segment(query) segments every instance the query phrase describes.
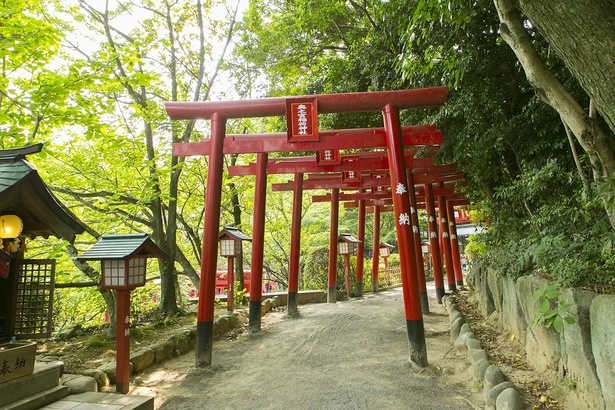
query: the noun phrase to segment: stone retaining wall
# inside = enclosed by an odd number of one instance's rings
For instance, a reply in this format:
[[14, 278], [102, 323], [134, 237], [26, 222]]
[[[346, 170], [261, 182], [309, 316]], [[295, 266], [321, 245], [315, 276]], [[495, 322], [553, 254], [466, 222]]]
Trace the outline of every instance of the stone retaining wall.
[[484, 267], [479, 263], [474, 265], [466, 280], [472, 291], [472, 296], [477, 302], [481, 314], [493, 324], [497, 325], [524, 348], [527, 355], [528, 364], [536, 370], [569, 387], [567, 408], [615, 409], [615, 320], [615, 296], [599, 294], [584, 290], [564, 288], [560, 290], [559, 300], [573, 304], [569, 313], [575, 320], [575, 324], [566, 324], [562, 332], [558, 333], [541, 325], [532, 326], [535, 307], [531, 302], [535, 291], [548, 281], [530, 276], [514, 280], [502, 277], [496, 270]]

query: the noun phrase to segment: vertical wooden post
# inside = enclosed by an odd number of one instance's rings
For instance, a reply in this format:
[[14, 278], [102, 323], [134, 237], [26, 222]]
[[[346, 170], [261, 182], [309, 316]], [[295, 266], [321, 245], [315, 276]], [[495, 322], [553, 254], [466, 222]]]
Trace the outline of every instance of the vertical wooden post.
[[418, 281], [421, 303], [422, 313], [425, 314], [430, 312], [426, 285], [425, 274], [421, 245], [421, 240], [418, 217], [416, 196], [414, 188], [414, 181], [412, 169], [408, 169], [406, 172], [409, 190], [410, 212], [412, 227], [416, 268], [416, 272]]
[[225, 133], [226, 119], [217, 113], [211, 115], [211, 142], [208, 169], [205, 203], [201, 271], [197, 319], [195, 357], [196, 367], [211, 366], [213, 338], [213, 329], [215, 305], [215, 288], [220, 211], [223, 169], [223, 145]]
[[456, 285], [460, 287], [463, 286], [463, 275], [461, 267], [461, 262], [458, 243], [456, 225], [454, 209], [452, 202], [447, 201], [447, 210], [449, 225], [449, 232], [451, 243], [451, 250], [453, 262], [454, 272], [456, 281]]
[[433, 191], [433, 187], [431, 183], [424, 184], [426, 209], [428, 220], [428, 232], [434, 277], [434, 281], [436, 292], [437, 302], [442, 305], [442, 298], [445, 294], [444, 283], [442, 269], [442, 261], [438, 237], [438, 229], [437, 216], [435, 210]]
[[380, 232], [380, 216], [381, 210], [380, 206], [374, 206], [374, 210], [372, 246], [372, 272], [371, 276], [372, 284], [372, 293], [378, 293], [379, 269], [379, 254]]
[[453, 292], [457, 290], [456, 288], [451, 251], [451, 246], [448, 226], [447, 215], [446, 201], [444, 196], [438, 196], [438, 211], [440, 219], [440, 241], [446, 272], [446, 274], [449, 291]]
[[248, 332], [252, 333], [260, 331], [261, 327], [262, 284], [263, 276], [264, 236], [265, 209], [266, 205], [267, 171], [268, 153], [257, 153], [257, 166], [255, 188], [252, 247], [250, 295]]
[[347, 297], [350, 297], [351, 288], [350, 283], [350, 263], [349, 261], [350, 255], [345, 254], [344, 257], [344, 269], [345, 289]]
[[232, 312], [234, 311], [234, 284], [235, 280], [234, 275], [234, 257], [230, 256], [227, 261], [227, 311]]
[[303, 191], [303, 173], [297, 173], [294, 175], [293, 190], [293, 203], [291, 227], [290, 259], [289, 266], [289, 284], [287, 306], [287, 315], [292, 316], [296, 316], [298, 312], [297, 302], [298, 292], [299, 262], [301, 233], [301, 218]]
[[365, 224], [366, 208], [364, 200], [359, 200], [358, 207], [358, 219], [357, 238], [360, 242], [357, 244], [356, 259], [356, 272], [355, 297], [361, 297], [363, 292], [364, 259]]
[[403, 292], [410, 351], [410, 360], [423, 368], [428, 365], [424, 328], [416, 270], [415, 253], [413, 245], [413, 237], [410, 213], [409, 190], [414, 188], [408, 185], [399, 118], [399, 109], [390, 103], [383, 108], [383, 114], [387, 144], [387, 153], [389, 162], [394, 211], [395, 215], [398, 244], [400, 256]]
[[116, 393], [127, 394], [129, 390], [130, 364], [130, 290], [124, 289], [117, 289], [116, 293], [117, 299], [116, 326], [117, 324], [116, 347]]
[[336, 303], [336, 289], [338, 244], [337, 246], [338, 234], [339, 200], [339, 188], [333, 188], [331, 195], [331, 207], [330, 224], [329, 247], [328, 283], [327, 303]]

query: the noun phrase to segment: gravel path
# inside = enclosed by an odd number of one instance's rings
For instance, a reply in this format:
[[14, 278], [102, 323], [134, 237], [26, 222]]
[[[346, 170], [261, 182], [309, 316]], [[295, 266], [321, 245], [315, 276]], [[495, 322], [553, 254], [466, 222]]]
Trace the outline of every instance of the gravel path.
[[269, 313], [263, 319], [263, 331], [251, 335], [245, 334], [233, 341], [222, 340], [214, 342], [213, 365], [206, 368], [194, 368], [194, 355], [190, 353], [148, 369], [135, 380], [135, 393], [154, 395], [156, 408], [161, 410], [210, 409], [238, 409], [247, 408], [272, 409], [473, 409], [483, 405], [480, 395], [472, 389], [472, 378], [463, 356], [453, 350], [449, 334], [449, 320], [442, 306], [436, 304], [434, 296], [430, 295], [431, 313], [424, 317], [429, 366], [422, 368], [410, 364], [401, 288], [344, 302], [299, 306], [300, 318], [286, 318], [283, 313]]

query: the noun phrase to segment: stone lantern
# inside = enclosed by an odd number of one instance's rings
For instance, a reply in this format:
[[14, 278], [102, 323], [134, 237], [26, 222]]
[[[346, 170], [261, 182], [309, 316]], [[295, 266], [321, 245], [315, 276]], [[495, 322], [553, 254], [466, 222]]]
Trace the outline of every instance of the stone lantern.
[[232, 313], [234, 309], [234, 303], [233, 299], [234, 293], [234, 258], [241, 255], [242, 251], [242, 241], [252, 241], [249, 237], [234, 227], [230, 227], [226, 226], [219, 234], [220, 252], [220, 256], [227, 258], [227, 310]]
[[391, 252], [395, 247], [394, 245], [389, 244], [385, 242], [381, 242], [379, 246], [379, 253], [380, 257], [382, 257], [384, 261], [385, 269], [388, 269], [388, 257], [390, 256]]
[[344, 257], [345, 286], [346, 294], [350, 297], [350, 262], [349, 258], [351, 254], [355, 254], [356, 249], [356, 245], [362, 242], [349, 234], [343, 234], [345, 233], [339, 235], [337, 244], [338, 248], [338, 254], [343, 255]]
[[125, 395], [129, 390], [130, 362], [130, 290], [145, 285], [147, 258], [151, 257], [166, 258], [165, 253], [144, 233], [137, 234], [106, 234], [95, 244], [81, 256], [76, 259], [80, 261], [101, 260], [101, 288], [106, 289], [116, 290], [117, 296], [116, 322], [117, 326], [116, 351], [116, 391]]

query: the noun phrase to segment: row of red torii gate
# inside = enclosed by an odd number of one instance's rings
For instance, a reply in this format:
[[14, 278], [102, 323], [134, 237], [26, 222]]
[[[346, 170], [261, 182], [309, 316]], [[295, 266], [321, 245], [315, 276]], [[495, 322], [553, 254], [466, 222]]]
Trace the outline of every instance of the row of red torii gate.
[[[293, 191], [293, 202], [289, 270], [288, 315], [297, 314], [301, 214], [303, 191], [311, 189], [331, 189], [329, 194], [313, 197], [313, 201], [328, 201], [331, 205], [327, 301], [335, 304], [339, 204], [358, 208], [357, 256], [355, 296], [362, 296], [363, 254], [366, 212], [374, 213], [374, 251], [379, 247], [380, 212], [392, 211], [395, 215], [405, 314], [409, 341], [410, 359], [420, 366], [428, 366], [422, 314], [429, 311], [423, 265], [417, 209], [426, 209], [435, 286], [439, 304], [445, 292], [442, 266], [445, 267], [449, 290], [454, 291], [463, 281], [455, 227], [454, 207], [469, 204], [463, 196], [454, 192], [455, 184], [465, 177], [454, 164], [434, 165], [432, 156], [417, 158], [417, 147], [429, 147], [423, 151], [435, 153], [442, 140], [442, 133], [432, 125], [400, 126], [399, 110], [439, 107], [444, 104], [448, 91], [447, 86], [407, 90], [334, 94], [210, 102], [166, 102], [166, 110], [172, 120], [210, 119], [211, 136], [198, 142], [173, 144], [173, 156], [209, 155], [205, 203], [205, 211], [195, 353], [197, 366], [209, 366], [212, 360], [215, 287], [224, 154], [257, 153], [256, 164], [228, 167], [229, 176], [256, 175], [255, 183], [248, 332], [258, 332], [261, 327], [264, 228], [268, 174], [293, 174], [293, 181], [272, 186], [272, 191]], [[318, 129], [318, 113], [382, 111], [384, 128], [322, 131]], [[226, 119], [251, 117], [286, 116], [287, 133], [226, 135]], [[313, 156], [269, 158], [268, 153], [314, 151]], [[376, 263], [372, 263], [372, 290], [377, 291], [378, 255], [374, 252]]]

